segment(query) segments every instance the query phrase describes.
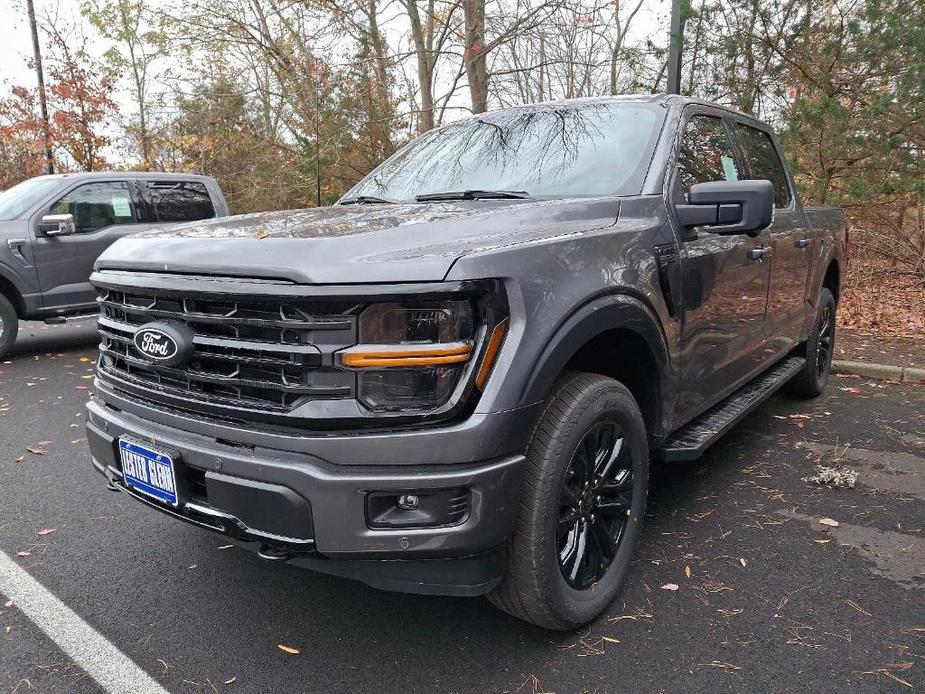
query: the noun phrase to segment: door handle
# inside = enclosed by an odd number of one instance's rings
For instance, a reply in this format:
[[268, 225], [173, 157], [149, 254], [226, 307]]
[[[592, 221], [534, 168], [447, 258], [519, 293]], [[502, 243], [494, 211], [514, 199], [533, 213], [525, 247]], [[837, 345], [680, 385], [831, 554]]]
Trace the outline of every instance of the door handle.
[[811, 243], [811, 239], [807, 238], [801, 238], [795, 242], [795, 246], [800, 249], [808, 247]]
[[767, 250], [767, 249], [762, 247], [760, 248], [755, 248], [748, 251], [748, 258], [751, 260], [761, 260], [764, 256]]

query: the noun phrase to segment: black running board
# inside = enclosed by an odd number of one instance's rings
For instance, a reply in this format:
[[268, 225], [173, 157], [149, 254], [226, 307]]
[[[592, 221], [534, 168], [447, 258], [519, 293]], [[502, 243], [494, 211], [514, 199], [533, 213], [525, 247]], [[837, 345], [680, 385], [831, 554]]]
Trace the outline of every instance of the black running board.
[[672, 435], [662, 449], [663, 459], [667, 461], [687, 461], [699, 458], [705, 450], [748, 414], [784, 385], [804, 367], [805, 359], [801, 357], [792, 357], [782, 361], [747, 384]]

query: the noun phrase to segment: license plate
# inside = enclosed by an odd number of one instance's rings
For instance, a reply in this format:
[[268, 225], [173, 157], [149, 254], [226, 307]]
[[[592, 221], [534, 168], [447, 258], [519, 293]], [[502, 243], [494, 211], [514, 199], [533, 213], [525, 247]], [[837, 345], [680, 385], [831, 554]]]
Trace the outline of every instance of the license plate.
[[173, 460], [170, 455], [130, 440], [119, 439], [119, 447], [124, 481], [126, 485], [139, 492], [155, 499], [176, 506], [178, 501], [175, 470]]

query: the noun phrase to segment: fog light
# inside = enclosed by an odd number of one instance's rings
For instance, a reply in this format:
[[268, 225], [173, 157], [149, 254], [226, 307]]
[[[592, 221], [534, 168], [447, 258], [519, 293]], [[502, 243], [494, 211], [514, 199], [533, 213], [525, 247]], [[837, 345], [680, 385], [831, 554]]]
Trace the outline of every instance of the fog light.
[[455, 525], [464, 522], [469, 512], [469, 492], [461, 487], [451, 489], [432, 489], [401, 492], [372, 492], [367, 495], [366, 504], [366, 515], [367, 525], [371, 528], [423, 528]]
[[398, 497], [397, 504], [398, 507], [404, 510], [413, 510], [418, 508], [419, 504], [419, 497], [412, 494], [403, 494]]

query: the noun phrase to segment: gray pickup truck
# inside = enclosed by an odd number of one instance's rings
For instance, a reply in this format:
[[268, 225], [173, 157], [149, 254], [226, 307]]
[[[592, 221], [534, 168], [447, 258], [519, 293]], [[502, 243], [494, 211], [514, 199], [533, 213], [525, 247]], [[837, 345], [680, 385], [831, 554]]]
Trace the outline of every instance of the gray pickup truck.
[[152, 226], [227, 216], [228, 208], [218, 184], [210, 177], [187, 174], [166, 174], [146, 172], [94, 172], [42, 176], [30, 179], [0, 193], [0, 356], [6, 353], [15, 341], [19, 320], [42, 320], [56, 322], [97, 312], [96, 293], [88, 281], [94, 261], [111, 243], [124, 236]]
[[[835, 314], [846, 257], [846, 227], [840, 210], [802, 207], [772, 131], [760, 121], [715, 105], [674, 96], [579, 100], [514, 108], [467, 118], [423, 134], [377, 168], [332, 207], [256, 214], [180, 225], [122, 239], [100, 257], [91, 281], [99, 293], [100, 358], [87, 426], [92, 462], [111, 488], [171, 516], [224, 535], [269, 561], [288, 562], [394, 590], [451, 595], [484, 595], [512, 615], [553, 630], [586, 624], [609, 606], [623, 582], [644, 515], [651, 460], [691, 460], [784, 384], [797, 396], [817, 396], [826, 385], [833, 351]], [[139, 561], [138, 548], [123, 547], [125, 561]]]

